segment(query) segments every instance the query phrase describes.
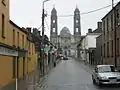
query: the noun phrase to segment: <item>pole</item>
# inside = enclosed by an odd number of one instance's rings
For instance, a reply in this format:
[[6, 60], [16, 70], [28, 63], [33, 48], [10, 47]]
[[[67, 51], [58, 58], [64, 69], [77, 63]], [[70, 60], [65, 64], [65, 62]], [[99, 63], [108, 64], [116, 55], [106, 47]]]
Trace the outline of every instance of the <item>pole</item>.
[[112, 0], [112, 9], [114, 6], [114, 0]]
[[116, 55], [117, 57], [116, 52], [116, 48], [117, 50], [116, 45], [116, 9], [113, 5], [114, 5], [114, 0], [112, 0], [112, 6], [113, 11], [114, 15], [114, 38], [115, 44], [114, 42], [115, 46], [115, 66], [117, 69], [117, 60]]
[[42, 9], [43, 7], [42, 14], [42, 65], [43, 63], [42, 71], [42, 75], [44, 75], [44, 15], [45, 17], [44, 12], [44, 3], [43, 1], [43, 5]]

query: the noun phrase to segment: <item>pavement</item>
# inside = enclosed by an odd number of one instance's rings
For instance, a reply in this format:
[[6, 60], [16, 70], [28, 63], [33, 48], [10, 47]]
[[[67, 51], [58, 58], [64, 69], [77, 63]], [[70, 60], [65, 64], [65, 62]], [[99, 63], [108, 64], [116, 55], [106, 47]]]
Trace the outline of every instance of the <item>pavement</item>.
[[53, 68], [47, 76], [42, 85], [43, 86], [36, 89], [37, 90], [120, 90], [120, 85], [104, 85], [100, 87], [99, 87], [95, 85], [93, 85], [91, 77], [92, 69], [95, 68], [89, 65], [84, 64], [84, 62], [75, 60], [73, 58], [69, 58], [69, 60], [65, 60], [64, 62], [64, 60], [58, 64], [56, 68]]

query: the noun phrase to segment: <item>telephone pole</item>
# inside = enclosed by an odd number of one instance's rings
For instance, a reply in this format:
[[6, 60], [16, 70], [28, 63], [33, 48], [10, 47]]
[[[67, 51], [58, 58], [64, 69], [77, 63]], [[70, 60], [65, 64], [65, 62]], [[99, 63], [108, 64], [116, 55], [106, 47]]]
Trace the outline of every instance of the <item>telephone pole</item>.
[[45, 45], [44, 40], [44, 26], [45, 28], [44, 24], [44, 20], [46, 15], [45, 14], [44, 6], [45, 2], [49, 1], [50, 0], [45, 0], [43, 1], [42, 10], [42, 63], [43, 65], [42, 70], [43, 72], [42, 73], [44, 76], [45, 72], [45, 67], [44, 63], [45, 65], [44, 58], [44, 43]]

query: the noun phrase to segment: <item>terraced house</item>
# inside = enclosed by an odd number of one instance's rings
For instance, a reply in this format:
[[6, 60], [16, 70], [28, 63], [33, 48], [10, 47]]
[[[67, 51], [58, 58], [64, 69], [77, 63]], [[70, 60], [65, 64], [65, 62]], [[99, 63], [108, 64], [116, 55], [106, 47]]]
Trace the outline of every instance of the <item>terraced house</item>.
[[36, 68], [36, 63], [37, 56], [35, 52], [35, 45], [32, 40], [33, 39], [29, 39], [29, 31], [23, 28], [21, 28], [14, 23], [14, 22], [9, 19], [9, 4], [10, 0], [0, 0], [0, 90], [26, 90], [26, 79], [27, 75], [32, 74], [32, 72], [34, 72]]

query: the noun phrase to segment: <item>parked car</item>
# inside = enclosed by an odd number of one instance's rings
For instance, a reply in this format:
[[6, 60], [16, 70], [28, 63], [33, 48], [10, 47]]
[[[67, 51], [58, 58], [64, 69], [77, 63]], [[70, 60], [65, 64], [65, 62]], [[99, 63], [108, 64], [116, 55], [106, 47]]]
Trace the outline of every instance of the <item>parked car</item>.
[[97, 65], [93, 71], [92, 76], [93, 84], [99, 85], [104, 84], [120, 84], [120, 72], [116, 69], [114, 65]]
[[68, 57], [64, 56], [63, 59], [64, 60], [68, 60]]

